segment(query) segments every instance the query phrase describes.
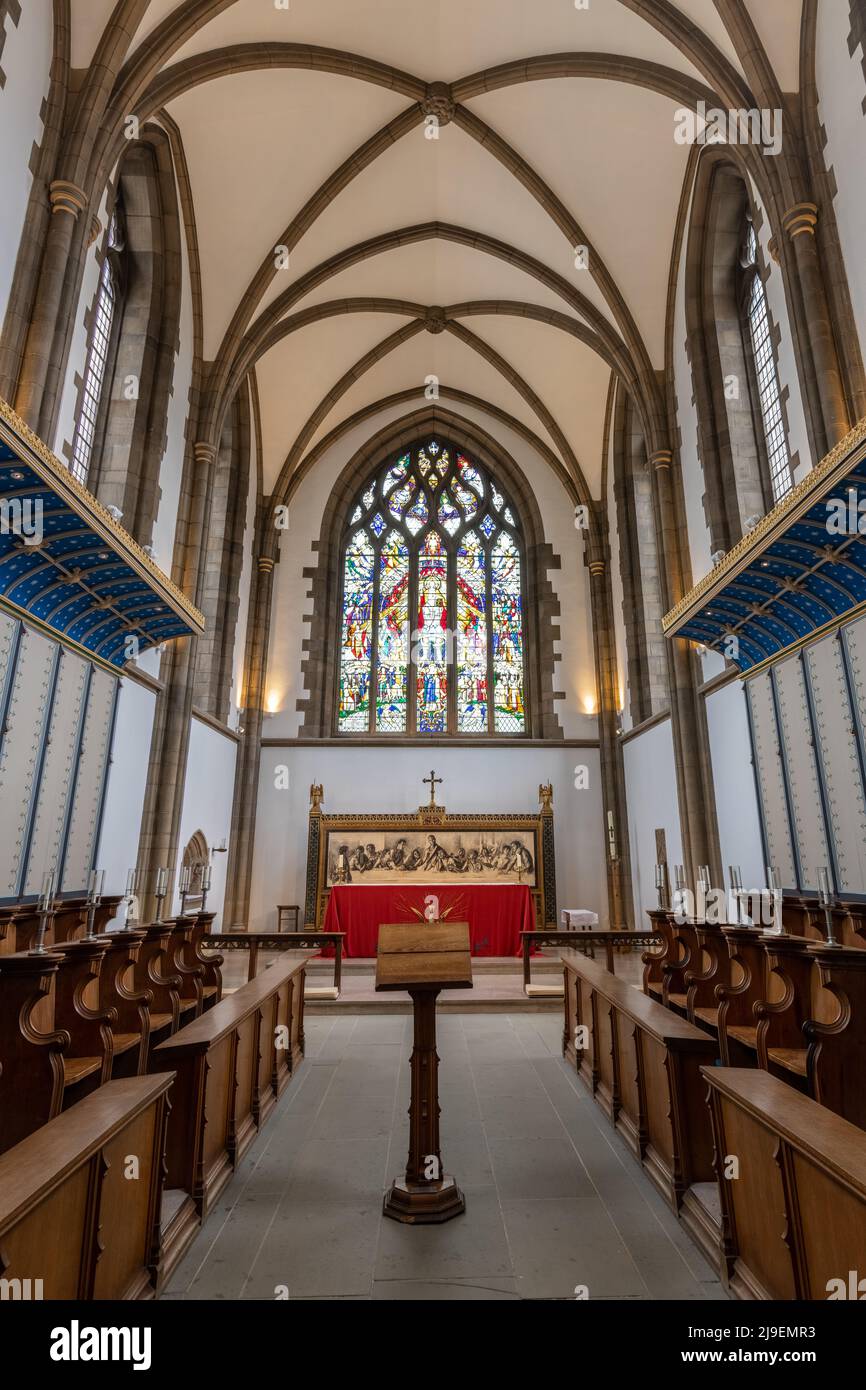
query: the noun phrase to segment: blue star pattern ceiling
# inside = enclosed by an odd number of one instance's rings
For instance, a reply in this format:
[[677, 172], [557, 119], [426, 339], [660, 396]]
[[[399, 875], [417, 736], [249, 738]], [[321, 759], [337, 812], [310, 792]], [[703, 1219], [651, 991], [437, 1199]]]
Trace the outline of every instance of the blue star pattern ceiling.
[[721, 652], [745, 674], [851, 618], [866, 605], [866, 423], [865, 419], [785, 498], [664, 618], [665, 636], [686, 638]]
[[0, 604], [17, 616], [34, 622], [59, 640], [81, 649], [106, 667], [121, 668], [129, 658], [175, 637], [198, 634], [205, 625], [201, 614], [101, 506], [4, 403], [0, 401]]

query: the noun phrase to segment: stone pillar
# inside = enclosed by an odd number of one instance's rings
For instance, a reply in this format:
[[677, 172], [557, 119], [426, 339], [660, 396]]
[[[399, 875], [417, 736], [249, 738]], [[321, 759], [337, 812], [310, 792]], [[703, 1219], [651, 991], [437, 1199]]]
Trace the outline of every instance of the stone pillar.
[[[619, 695], [619, 675], [616, 654], [612, 595], [608, 561], [595, 554], [588, 562], [598, 704], [597, 711], [604, 820], [605, 857], [610, 925], [612, 929], [633, 929], [634, 922], [627, 807], [621, 745], [618, 730]], [[611, 858], [609, 836], [609, 816], [612, 817], [617, 857]]]
[[[143, 874], [141, 895], [143, 920], [148, 920], [155, 910], [154, 889], [157, 868], [168, 867], [170, 883], [174, 886], [179, 834], [184, 795], [191, 724], [197, 642], [194, 638], [174, 640], [163, 663], [164, 688], [158, 700], [152, 738], [138, 862]], [[196, 442], [193, 449], [192, 485], [177, 528], [181, 586], [199, 602], [208, 530], [216, 446], [208, 442]]]
[[783, 215], [782, 225], [791, 242], [803, 301], [804, 314], [824, 432], [822, 451], [826, 454], [851, 428], [842, 376], [815, 235], [819, 208], [812, 202], [798, 202]]
[[49, 227], [39, 284], [33, 308], [15, 403], [16, 410], [33, 430], [39, 431], [41, 409], [49, 372], [52, 366], [57, 328], [66, 280], [70, 272], [71, 251], [78, 218], [87, 206], [87, 196], [81, 188], [67, 180], [55, 180], [48, 185], [52, 215]]
[[[710, 864], [714, 882], [720, 881], [721, 868], [716, 813], [704, 707], [698, 688], [696, 660], [687, 641], [673, 637], [668, 642], [669, 684], [673, 741], [686, 880], [694, 883], [698, 865]], [[658, 535], [668, 610], [678, 602], [684, 591], [683, 573], [672, 476], [672, 452], [667, 449], [657, 449], [648, 460], [655, 480]]]
[[261, 751], [261, 744], [275, 557], [259, 553], [251, 598], [245, 662], [242, 716], [244, 732], [237, 759], [223, 921], [230, 930], [247, 930], [248, 925]]

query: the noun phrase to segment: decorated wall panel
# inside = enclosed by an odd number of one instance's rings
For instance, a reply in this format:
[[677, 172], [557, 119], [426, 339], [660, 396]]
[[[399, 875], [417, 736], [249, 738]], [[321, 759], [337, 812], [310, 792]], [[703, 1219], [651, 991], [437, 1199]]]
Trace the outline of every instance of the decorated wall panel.
[[34, 808], [34, 799], [44, 747], [44, 738], [50, 706], [59, 647], [41, 634], [27, 630], [22, 635], [8, 685], [4, 727], [0, 744], [0, 803], [3, 807], [4, 833], [0, 838], [0, 896], [16, 896], [19, 891]]
[[64, 833], [71, 798], [78, 753], [79, 731], [91, 666], [68, 650], [61, 650], [56, 683], [54, 689], [42, 771], [37, 791], [23, 891], [26, 895], [39, 893], [46, 871], [59, 869], [63, 849]]
[[827, 813], [834, 847], [838, 890], [842, 893], [866, 894], [866, 797], [861, 776], [861, 766], [854, 712], [851, 707], [843, 644], [839, 634], [833, 634], [806, 650], [805, 661], [811, 690], [815, 732], [822, 770]]
[[102, 668], [93, 667], [81, 739], [81, 748], [69, 820], [67, 845], [61, 885], [63, 892], [81, 891], [86, 887], [97, 840], [109, 758], [117, 684], [116, 678]]
[[786, 789], [772, 683], [769, 672], [765, 671], [747, 682], [756, 773], [760, 796], [767, 855], [771, 864], [778, 868], [784, 888], [797, 887], [797, 873], [791, 838]]
[[801, 654], [796, 654], [773, 668], [777, 697], [781, 737], [787, 776], [791, 815], [799, 858], [800, 886], [805, 889], [818, 890], [818, 868], [831, 866], [831, 858], [824, 818], [823, 791], [820, 781], [805, 672]]

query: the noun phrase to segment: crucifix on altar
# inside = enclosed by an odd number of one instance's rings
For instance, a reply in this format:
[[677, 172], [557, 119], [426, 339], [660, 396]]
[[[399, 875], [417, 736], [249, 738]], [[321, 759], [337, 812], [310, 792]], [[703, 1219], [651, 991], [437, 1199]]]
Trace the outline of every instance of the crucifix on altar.
[[437, 778], [435, 774], [435, 770], [431, 770], [430, 776], [421, 780], [424, 785], [430, 784], [430, 799], [428, 809], [436, 809], [435, 792], [435, 785], [442, 784], [443, 778]]

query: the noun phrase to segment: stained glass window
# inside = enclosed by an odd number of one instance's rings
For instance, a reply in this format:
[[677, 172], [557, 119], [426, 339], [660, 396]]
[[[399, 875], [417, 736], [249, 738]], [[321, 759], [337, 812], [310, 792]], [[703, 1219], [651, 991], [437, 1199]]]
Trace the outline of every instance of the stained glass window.
[[486, 555], [481, 539], [473, 530], [464, 535], [457, 552], [457, 723], [459, 732], [485, 732], [487, 728], [487, 650]]
[[347, 548], [345, 557], [341, 657], [340, 699], [338, 716], [340, 729], [344, 731], [362, 731], [369, 727], [369, 696], [372, 650], [372, 629], [374, 582], [374, 547], [366, 531], [360, 530], [353, 535]]
[[378, 627], [376, 728], [381, 732], [405, 732], [407, 717], [407, 685], [409, 658], [409, 554], [405, 540], [398, 531], [392, 529], [382, 546], [379, 563], [379, 622]]
[[513, 538], [504, 529], [494, 544], [491, 557], [494, 690], [494, 719], [496, 732], [523, 732], [525, 725], [524, 697], [523, 634], [520, 555]]
[[526, 734], [521, 542], [518, 514], [506, 491], [484, 465], [441, 439], [428, 439], [389, 458], [366, 480], [351, 504], [343, 554], [340, 669], [337, 728], [346, 734], [473, 735]]
[[770, 478], [774, 502], [778, 502], [793, 489], [793, 478], [783, 419], [780, 386], [774, 353], [766, 293], [758, 262], [757, 238], [753, 225], [749, 222], [746, 236], [746, 263], [751, 272], [747, 303], [747, 316], [757, 378], [761, 413], [770, 471]]

